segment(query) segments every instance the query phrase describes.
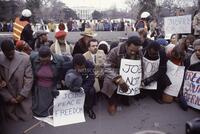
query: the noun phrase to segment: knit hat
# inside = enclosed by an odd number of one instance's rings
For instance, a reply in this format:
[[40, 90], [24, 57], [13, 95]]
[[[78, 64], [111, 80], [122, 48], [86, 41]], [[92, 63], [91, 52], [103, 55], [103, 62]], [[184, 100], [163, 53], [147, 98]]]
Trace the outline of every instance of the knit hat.
[[23, 40], [18, 40], [16, 43], [16, 48], [19, 49], [23, 48], [25, 45], [25, 41]]
[[73, 92], [79, 92], [81, 90], [82, 84], [82, 78], [80, 74], [73, 69], [71, 69], [66, 73], [65, 78], [65, 84], [68, 89]]
[[59, 39], [58, 38], [66, 37], [67, 33], [65, 31], [61, 30], [61, 31], [56, 32], [55, 37], [55, 38]]
[[162, 38], [160, 38], [155, 41], [158, 43], [159, 43], [159, 45], [163, 46], [167, 46], [168, 42], [164, 39]]
[[200, 49], [200, 39], [198, 39], [194, 41], [193, 44], [194, 49], [196, 50]]
[[39, 50], [39, 56], [44, 58], [50, 55], [51, 55], [51, 51], [49, 47], [47, 46], [41, 46]]

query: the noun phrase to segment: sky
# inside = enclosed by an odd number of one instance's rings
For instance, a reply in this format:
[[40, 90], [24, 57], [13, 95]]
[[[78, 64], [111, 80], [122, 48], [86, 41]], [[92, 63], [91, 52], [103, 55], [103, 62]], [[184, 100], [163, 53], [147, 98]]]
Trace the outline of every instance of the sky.
[[116, 6], [116, 8], [121, 9], [126, 9], [125, 1], [127, 0], [60, 0], [66, 4], [66, 6], [71, 7], [87, 6], [96, 8], [97, 9], [108, 9], [108, 8]]

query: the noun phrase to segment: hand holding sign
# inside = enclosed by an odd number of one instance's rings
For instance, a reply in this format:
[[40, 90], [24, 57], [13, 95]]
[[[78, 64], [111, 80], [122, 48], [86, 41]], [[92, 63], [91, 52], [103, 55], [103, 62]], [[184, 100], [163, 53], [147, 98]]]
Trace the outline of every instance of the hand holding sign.
[[133, 96], [140, 93], [139, 86], [140, 88], [141, 80], [141, 60], [135, 60], [123, 59], [121, 60], [120, 73], [121, 77], [117, 77], [119, 78], [115, 81], [118, 86], [119, 84], [119, 87], [117, 93], [122, 95]]

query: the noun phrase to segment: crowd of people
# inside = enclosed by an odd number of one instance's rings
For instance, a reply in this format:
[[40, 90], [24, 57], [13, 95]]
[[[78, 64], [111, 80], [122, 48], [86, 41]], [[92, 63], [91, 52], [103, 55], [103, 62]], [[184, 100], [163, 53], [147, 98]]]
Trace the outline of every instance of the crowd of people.
[[[167, 42], [162, 36], [158, 36], [155, 40], [151, 40], [147, 36], [149, 29], [148, 21], [149, 13], [145, 12], [141, 14], [141, 18], [135, 26], [137, 31], [132, 34], [128, 39], [123, 42], [109, 44], [105, 41], [100, 41], [95, 39], [95, 33], [93, 28], [87, 26], [81, 34], [82, 38], [77, 41], [74, 46], [67, 42], [67, 34], [71, 34], [64, 31], [64, 26], [59, 24], [59, 31], [55, 33], [55, 43], [48, 40], [47, 32], [43, 31], [36, 32], [37, 40], [33, 38], [30, 22], [30, 18], [32, 14], [30, 10], [24, 9], [20, 18], [16, 18], [13, 30], [13, 39], [4, 39], [1, 44], [0, 61], [0, 109], [5, 111], [6, 117], [15, 120], [26, 120], [31, 119], [33, 115], [39, 117], [45, 117], [52, 114], [52, 108], [54, 98], [59, 95], [59, 90], [69, 90], [73, 92], [78, 92], [83, 88], [86, 95], [84, 107], [84, 110], [91, 119], [95, 119], [96, 115], [93, 109], [98, 100], [98, 96], [104, 96], [108, 103], [107, 111], [113, 116], [117, 111], [117, 106], [120, 105], [130, 106], [130, 99], [133, 98], [139, 100], [149, 94], [159, 105], [168, 101], [163, 99], [163, 95], [167, 96], [178, 102], [183, 110], [187, 110], [187, 104], [182, 93], [182, 88], [177, 98], [164, 93], [165, 88], [173, 83], [166, 74], [167, 70], [167, 61], [171, 61], [174, 65], [185, 66], [187, 70], [200, 71], [200, 34], [181, 36], [174, 34], [171, 37], [170, 42]], [[121, 61], [123, 58], [135, 60], [146, 60], [158, 63], [158, 69], [152, 76], [142, 79], [141, 85], [146, 86], [154, 82], [158, 83], [156, 90], [147, 92], [142, 88], [140, 94], [132, 97], [125, 96], [117, 94], [117, 87], [120, 87], [122, 92], [127, 92], [129, 88], [126, 82], [122, 77], [119, 72]], [[194, 29], [199, 32], [200, 21], [197, 19], [193, 24]], [[199, 16], [199, 12], [195, 18]], [[144, 69], [142, 65], [142, 70]]]

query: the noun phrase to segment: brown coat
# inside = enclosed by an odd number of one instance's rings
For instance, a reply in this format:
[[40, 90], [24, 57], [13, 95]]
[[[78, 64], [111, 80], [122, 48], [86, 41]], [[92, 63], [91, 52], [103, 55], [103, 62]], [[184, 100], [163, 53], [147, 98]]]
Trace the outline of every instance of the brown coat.
[[[106, 61], [104, 65], [104, 77], [105, 75], [104, 80], [103, 87], [101, 91], [109, 97], [111, 97], [114, 93], [117, 88], [117, 86], [114, 82], [113, 79], [117, 77], [118, 75], [119, 77], [119, 72], [121, 61], [121, 59], [126, 57], [126, 50], [125, 45], [127, 44], [119, 44], [119, 46], [117, 47], [112, 49], [109, 53], [107, 57]], [[138, 59], [140, 59], [140, 55], [139, 54], [135, 56], [135, 60]]]
[[32, 105], [31, 90], [33, 82], [33, 76], [32, 72], [31, 63], [28, 55], [24, 53], [22, 53], [15, 51], [15, 55], [13, 60], [9, 61], [4, 55], [1, 51], [0, 54], [0, 74], [5, 81], [6, 81], [7, 85], [4, 89], [0, 90], [0, 93], [3, 97], [6, 102], [8, 102], [12, 97], [16, 97], [17, 95], [21, 95], [25, 97], [25, 99], [19, 104], [15, 104], [15, 105], [7, 103], [6, 110], [7, 111], [9, 116], [15, 120], [19, 118], [23, 120], [27, 120], [31, 118], [32, 116]]

